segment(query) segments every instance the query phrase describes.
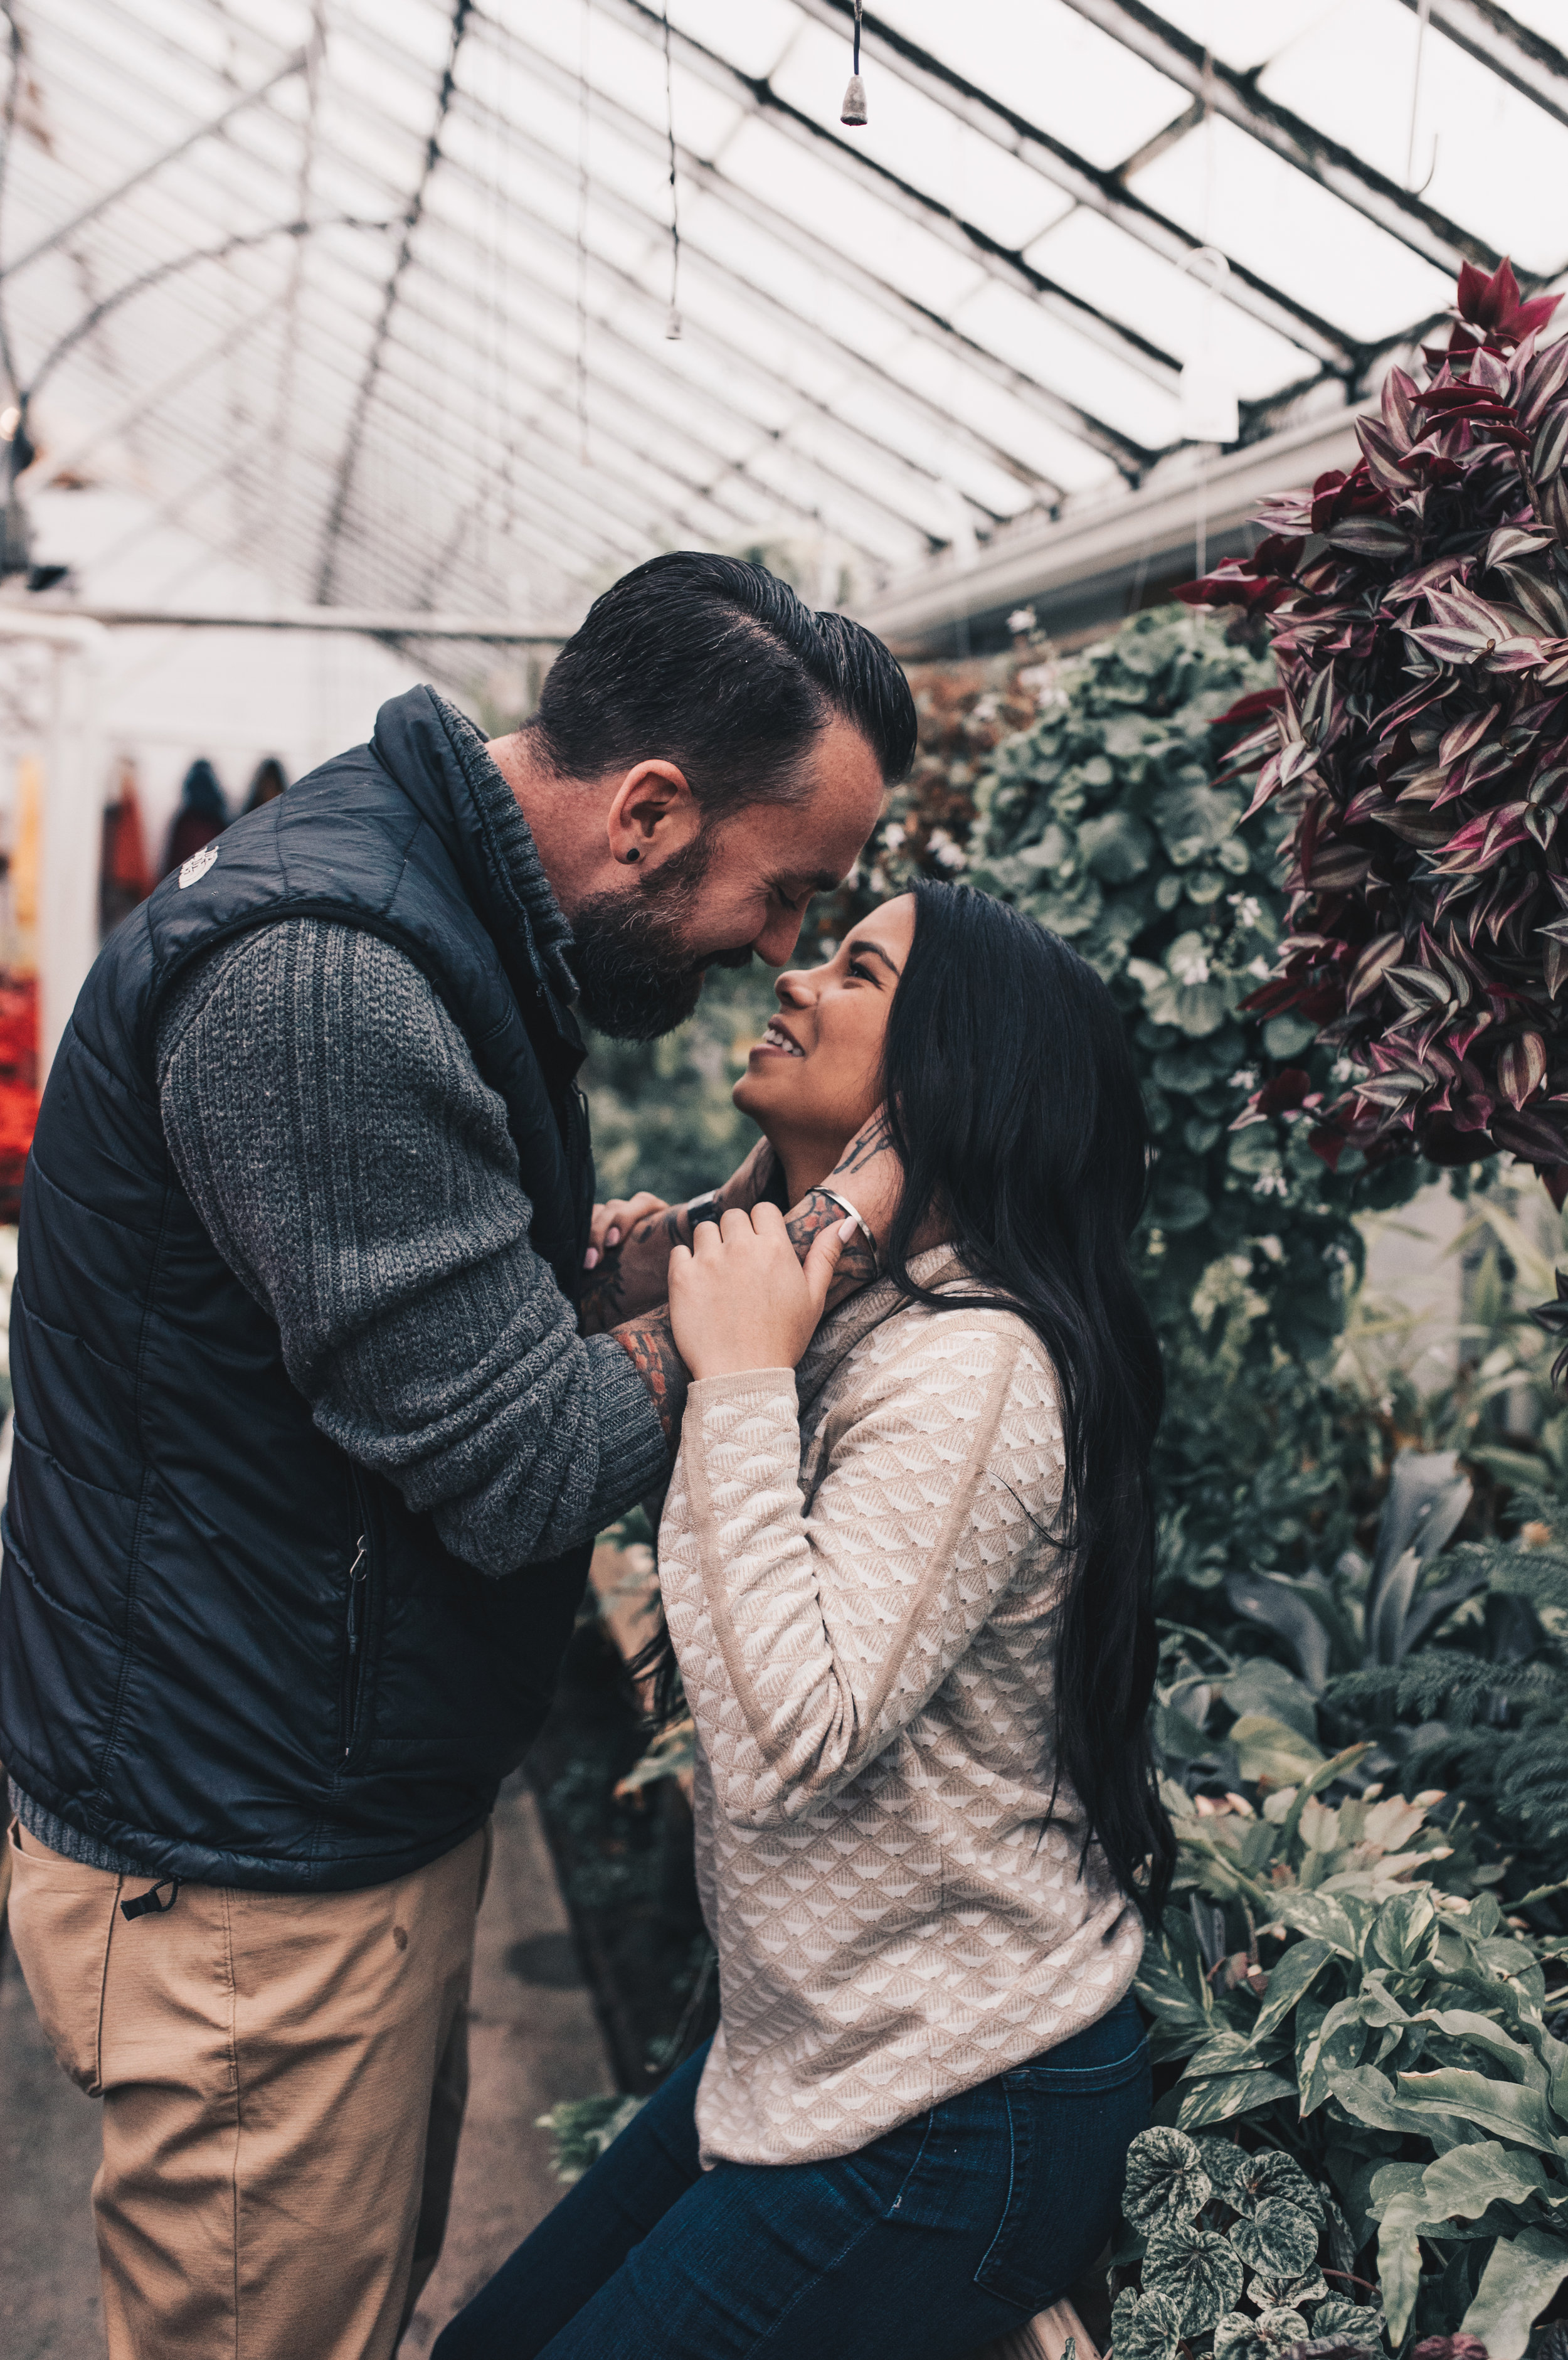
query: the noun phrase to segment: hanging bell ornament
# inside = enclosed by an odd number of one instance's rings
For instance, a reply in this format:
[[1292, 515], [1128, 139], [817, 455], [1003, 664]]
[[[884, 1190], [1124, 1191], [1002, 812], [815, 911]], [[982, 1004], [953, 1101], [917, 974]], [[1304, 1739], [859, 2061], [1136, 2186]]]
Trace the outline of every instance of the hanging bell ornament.
[[863, 0], [855, 0], [854, 19], [852, 75], [847, 86], [841, 113], [841, 122], [847, 126], [857, 127], [866, 126], [868, 120], [866, 94], [860, 70]]
[[664, 337], [669, 341], [681, 341], [682, 333], [681, 318], [679, 311], [672, 303], [668, 313]]

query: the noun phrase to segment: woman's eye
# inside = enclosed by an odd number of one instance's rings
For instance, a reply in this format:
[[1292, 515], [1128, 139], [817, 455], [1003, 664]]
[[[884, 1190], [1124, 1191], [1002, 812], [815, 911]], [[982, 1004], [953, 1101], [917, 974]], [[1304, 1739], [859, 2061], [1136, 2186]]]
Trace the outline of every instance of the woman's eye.
[[868, 969], [863, 962], [857, 959], [853, 959], [848, 963], [847, 975], [867, 981], [874, 980]]

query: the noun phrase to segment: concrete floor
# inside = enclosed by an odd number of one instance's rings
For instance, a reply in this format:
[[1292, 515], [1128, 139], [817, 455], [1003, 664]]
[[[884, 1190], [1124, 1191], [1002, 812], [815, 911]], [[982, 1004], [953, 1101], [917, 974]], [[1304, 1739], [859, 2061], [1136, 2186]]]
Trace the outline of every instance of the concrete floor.
[[[548, 2169], [548, 2139], [533, 2124], [550, 2104], [611, 2087], [605, 2054], [590, 1997], [577, 1968], [565, 1912], [532, 1796], [514, 1778], [497, 1804], [495, 1866], [479, 1925], [471, 2012], [471, 2091], [445, 2250], [400, 2348], [412, 2360], [428, 2353], [440, 2329], [548, 2210], [560, 2191]], [[104, 2360], [101, 2309], [88, 2192], [99, 2153], [98, 2109], [67, 2081], [46, 2047], [9, 1945], [0, 1946], [0, 2352], [5, 2360]]]

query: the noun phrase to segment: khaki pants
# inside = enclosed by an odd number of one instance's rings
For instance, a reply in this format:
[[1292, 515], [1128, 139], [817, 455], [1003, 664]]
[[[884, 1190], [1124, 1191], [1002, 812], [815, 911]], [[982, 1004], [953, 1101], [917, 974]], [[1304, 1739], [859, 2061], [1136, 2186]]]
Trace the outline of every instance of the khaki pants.
[[184, 1884], [172, 1908], [126, 1921], [117, 1905], [151, 1883], [70, 1863], [13, 1827], [10, 1935], [43, 2027], [62, 2067], [90, 2096], [103, 2096], [103, 2159], [93, 2188], [110, 2360], [387, 2360], [441, 2250], [467, 2081], [466, 2009], [476, 1912], [489, 1863], [488, 1828], [424, 1870], [364, 1892], [285, 1896]]

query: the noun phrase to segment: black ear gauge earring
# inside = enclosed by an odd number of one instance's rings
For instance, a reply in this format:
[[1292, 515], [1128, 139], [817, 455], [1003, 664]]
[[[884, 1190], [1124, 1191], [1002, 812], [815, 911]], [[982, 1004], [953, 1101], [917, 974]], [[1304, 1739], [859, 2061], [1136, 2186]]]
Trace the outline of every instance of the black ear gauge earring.
[[626, 864], [636, 864], [640, 858], [640, 850], [632, 847], [624, 857]]

